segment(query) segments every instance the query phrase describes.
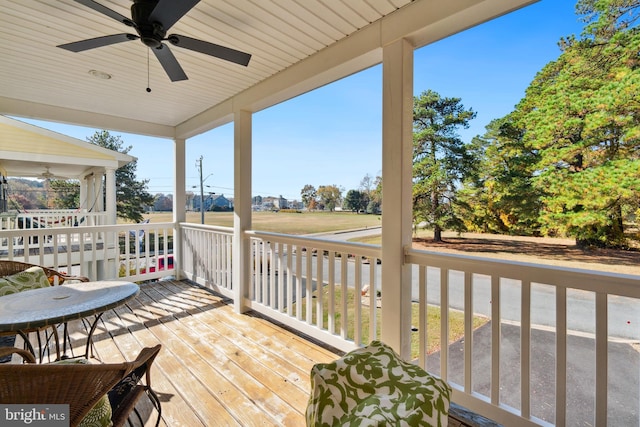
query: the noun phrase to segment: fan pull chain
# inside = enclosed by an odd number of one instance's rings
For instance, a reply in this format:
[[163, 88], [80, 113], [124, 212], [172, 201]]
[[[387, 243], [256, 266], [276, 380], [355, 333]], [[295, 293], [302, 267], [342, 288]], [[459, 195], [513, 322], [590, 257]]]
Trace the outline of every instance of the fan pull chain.
[[150, 85], [149, 68], [150, 67], [149, 52], [150, 48], [148, 48], [147, 51], [147, 86], [146, 90], [149, 94], [151, 91]]

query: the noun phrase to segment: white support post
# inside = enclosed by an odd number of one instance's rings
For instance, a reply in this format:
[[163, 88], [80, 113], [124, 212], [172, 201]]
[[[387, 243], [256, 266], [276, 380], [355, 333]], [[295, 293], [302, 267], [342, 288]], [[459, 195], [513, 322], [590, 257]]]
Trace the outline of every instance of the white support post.
[[[104, 209], [106, 212], [107, 221], [107, 225], [115, 225], [117, 221], [117, 214], [116, 191], [116, 184], [115, 169], [111, 168], [106, 168], [106, 184], [106, 205]], [[101, 197], [98, 196], [98, 203], [100, 203]], [[96, 183], [96, 187], [97, 185], [100, 183]]]
[[80, 204], [79, 207], [81, 213], [83, 209], [87, 211], [92, 207], [89, 204], [88, 177], [84, 176], [80, 181], [80, 191], [79, 202]]
[[234, 115], [234, 233], [233, 237], [232, 266], [233, 275], [232, 282], [235, 310], [238, 314], [247, 310], [245, 300], [247, 296], [250, 282], [249, 268], [250, 264], [250, 240], [244, 235], [245, 231], [251, 229], [251, 190], [252, 168], [252, 114], [248, 111], [237, 111]]
[[[116, 234], [108, 232], [105, 235], [106, 255], [102, 265], [98, 264], [98, 279], [116, 279], [118, 276], [118, 261], [116, 258], [118, 252], [117, 243], [118, 245]], [[115, 225], [117, 221], [116, 184], [116, 180], [115, 169], [111, 168], [106, 168], [105, 173], [105, 200], [106, 206], [103, 207], [106, 214], [106, 225]], [[96, 177], [94, 184], [94, 194], [98, 194], [98, 202], [102, 207], [102, 197], [99, 191], [100, 188], [98, 184], [101, 180]]]
[[186, 139], [174, 139], [174, 160], [173, 219], [174, 226], [173, 231], [173, 239], [174, 269], [177, 279], [183, 278], [182, 247], [181, 249], [182, 235], [181, 230], [178, 224], [186, 221], [186, 169], [185, 165], [186, 157]]
[[[110, 190], [106, 183], [105, 183], [107, 198], [107, 207], [105, 207], [105, 198], [103, 197], [102, 176], [98, 174], [94, 174], [91, 181], [93, 186], [92, 191], [92, 196], [91, 200], [92, 206], [88, 206], [90, 210], [93, 205], [93, 212], [105, 212], [110, 207], [109, 203], [113, 203], [113, 224], [117, 221], [116, 192], [115, 169], [111, 169], [113, 174], [112, 183], [112, 190]], [[111, 191], [113, 196], [113, 202], [110, 202], [108, 198], [109, 191]], [[105, 174], [108, 183], [109, 178], [108, 170]], [[93, 224], [96, 225], [104, 225], [102, 224]], [[110, 221], [108, 217], [106, 221]], [[107, 224], [111, 224], [111, 222], [107, 222]]]
[[405, 248], [410, 247], [412, 240], [412, 159], [413, 93], [413, 47], [408, 41], [403, 39], [383, 48], [383, 106], [382, 179], [383, 191], [382, 239], [382, 284], [381, 339], [407, 360], [410, 356], [411, 324], [411, 266], [404, 262]]

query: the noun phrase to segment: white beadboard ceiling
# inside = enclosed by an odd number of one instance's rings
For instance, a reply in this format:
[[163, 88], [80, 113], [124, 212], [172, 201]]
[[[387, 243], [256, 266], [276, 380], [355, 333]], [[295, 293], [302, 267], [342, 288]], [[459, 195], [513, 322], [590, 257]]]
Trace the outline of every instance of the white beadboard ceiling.
[[[171, 82], [155, 57], [141, 41], [137, 40], [75, 53], [60, 49], [56, 45], [112, 34], [134, 32], [130, 28], [73, 0], [0, 0], [0, 113], [171, 138], [192, 136], [229, 121], [237, 109], [256, 111], [380, 62], [382, 46], [404, 37], [419, 47], [533, 2], [527, 0], [202, 0], [171, 28], [169, 32], [193, 37], [249, 53], [253, 56], [247, 67], [170, 45], [171, 50], [188, 76], [187, 81]], [[131, 0], [95, 0], [119, 14], [130, 17]], [[111, 74], [112, 78], [105, 81], [89, 75], [91, 69]]]

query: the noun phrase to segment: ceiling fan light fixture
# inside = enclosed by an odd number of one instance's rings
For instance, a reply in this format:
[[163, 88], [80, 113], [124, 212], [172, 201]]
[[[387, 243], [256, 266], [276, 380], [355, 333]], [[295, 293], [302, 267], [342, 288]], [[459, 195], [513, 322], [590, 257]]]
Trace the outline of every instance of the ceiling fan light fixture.
[[107, 80], [112, 78], [112, 75], [102, 71], [91, 69], [93, 70], [89, 70], [88, 72], [91, 76], [96, 78], [99, 79]]

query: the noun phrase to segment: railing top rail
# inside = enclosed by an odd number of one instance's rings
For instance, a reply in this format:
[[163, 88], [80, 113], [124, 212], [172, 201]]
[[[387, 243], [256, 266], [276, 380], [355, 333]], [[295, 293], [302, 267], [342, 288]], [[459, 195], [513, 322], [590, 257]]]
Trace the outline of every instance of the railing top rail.
[[572, 268], [507, 260], [501, 260], [485, 257], [441, 253], [407, 248], [405, 252], [406, 263], [430, 265], [457, 271], [464, 271], [476, 274], [519, 280], [530, 280], [535, 283], [547, 284], [563, 287], [630, 297], [635, 298], [640, 298], [640, 275], [631, 275], [576, 268]]
[[60, 234], [86, 233], [95, 232], [142, 230], [152, 230], [162, 228], [173, 228], [174, 222], [162, 222], [164, 223], [128, 224], [102, 225], [98, 226], [93, 225], [80, 227], [72, 226], [45, 228], [19, 229], [10, 229], [0, 230], [0, 237], [7, 237], [36, 236]]
[[381, 254], [381, 250], [380, 246], [362, 243], [346, 242], [327, 240], [315, 237], [297, 236], [253, 230], [245, 231], [245, 234], [250, 237], [282, 243], [289, 244], [304, 245], [322, 250], [355, 253], [374, 258], [380, 258]]
[[234, 231], [232, 227], [227, 227], [210, 225], [184, 222], [178, 223], [181, 228], [199, 229], [204, 230], [215, 231], [229, 234], [233, 234]]

